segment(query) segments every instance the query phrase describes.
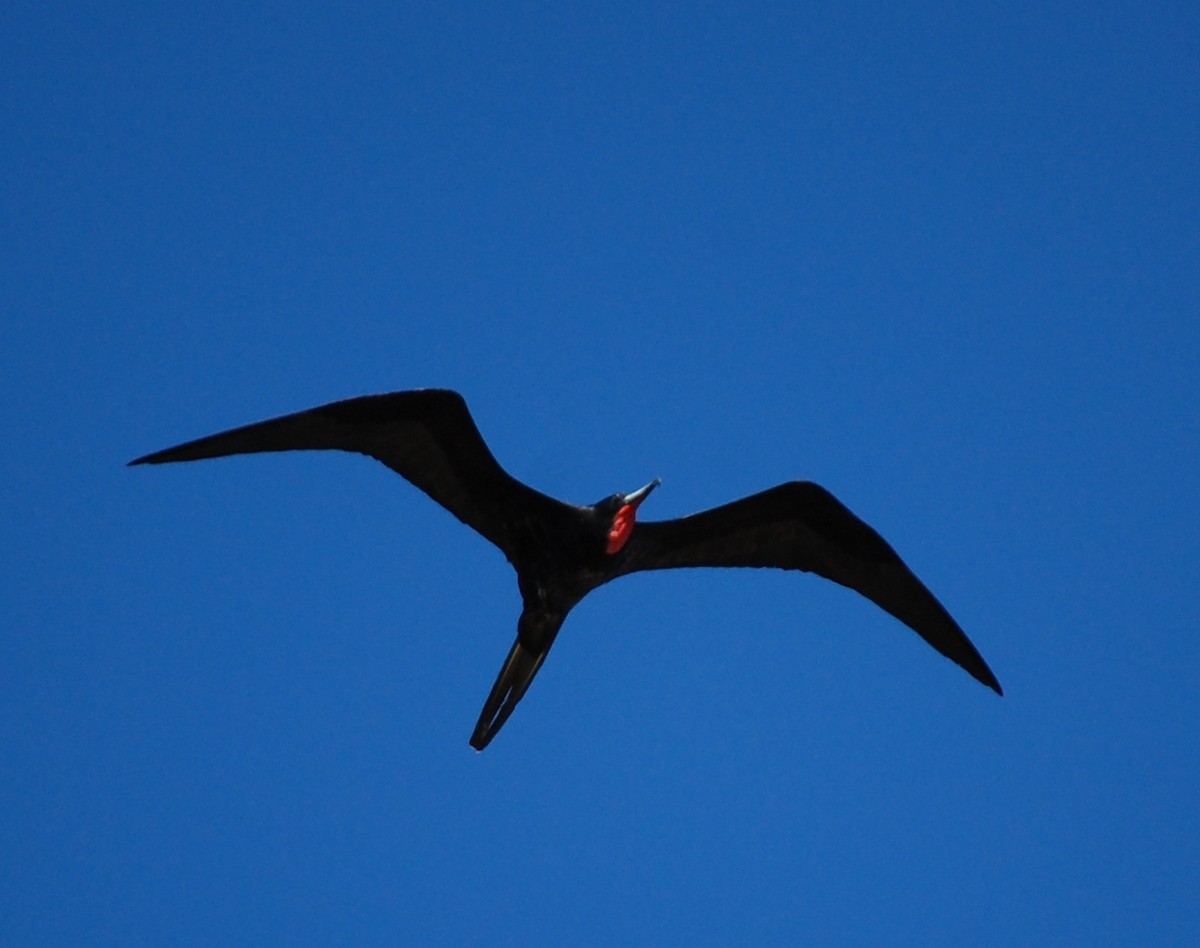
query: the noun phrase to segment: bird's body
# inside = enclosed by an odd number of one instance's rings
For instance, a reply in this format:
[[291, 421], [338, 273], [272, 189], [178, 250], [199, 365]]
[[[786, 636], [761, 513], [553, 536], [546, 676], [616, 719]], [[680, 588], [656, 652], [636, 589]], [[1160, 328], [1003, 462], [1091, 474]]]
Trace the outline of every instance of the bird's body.
[[338, 449], [370, 455], [390, 467], [500, 548], [516, 570], [523, 604], [515, 641], [488, 698], [469, 743], [481, 751], [501, 728], [537, 673], [570, 610], [593, 589], [627, 573], [662, 568], [713, 566], [773, 567], [811, 571], [856, 590], [915, 630], [930, 644], [998, 693], [1002, 691], [994, 675], [958, 625], [883, 539], [824, 489], [810, 482], [795, 481], [686, 517], [658, 522], [637, 522], [637, 510], [659, 481], [628, 494], [614, 494], [590, 506], [567, 504], [534, 490], [507, 474], [491, 454], [460, 395], [452, 391], [431, 389], [354, 398], [220, 433], [139, 458], [130, 464], [183, 461], [237, 454], [310, 449]]

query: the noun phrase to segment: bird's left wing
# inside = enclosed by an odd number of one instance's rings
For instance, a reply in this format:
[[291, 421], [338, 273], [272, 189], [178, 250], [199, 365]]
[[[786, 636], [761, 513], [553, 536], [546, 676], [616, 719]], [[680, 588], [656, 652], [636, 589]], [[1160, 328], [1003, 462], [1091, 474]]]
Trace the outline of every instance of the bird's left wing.
[[790, 482], [716, 508], [674, 520], [639, 522], [621, 556], [619, 573], [679, 567], [771, 567], [810, 571], [859, 592], [921, 635], [927, 642], [982, 683], [1002, 694], [999, 682], [961, 628], [882, 537], [823, 488], [811, 482]]
[[233, 429], [138, 458], [130, 464], [178, 462], [238, 454], [311, 449], [337, 449], [371, 456], [396, 471], [468, 525], [508, 553], [512, 550], [510, 526], [516, 516], [558, 516], [566, 506], [511, 477], [497, 462], [481, 436], [461, 395], [449, 390], [428, 389], [358, 397]]

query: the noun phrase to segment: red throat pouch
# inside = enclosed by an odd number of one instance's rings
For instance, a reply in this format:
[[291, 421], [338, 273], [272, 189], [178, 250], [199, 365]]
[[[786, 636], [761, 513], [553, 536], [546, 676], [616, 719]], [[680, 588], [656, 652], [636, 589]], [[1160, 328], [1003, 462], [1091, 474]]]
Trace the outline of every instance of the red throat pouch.
[[631, 504], [627, 504], [618, 510], [608, 534], [608, 540], [606, 548], [606, 552], [611, 555], [618, 553], [629, 540], [635, 523], [636, 513], [636, 507]]

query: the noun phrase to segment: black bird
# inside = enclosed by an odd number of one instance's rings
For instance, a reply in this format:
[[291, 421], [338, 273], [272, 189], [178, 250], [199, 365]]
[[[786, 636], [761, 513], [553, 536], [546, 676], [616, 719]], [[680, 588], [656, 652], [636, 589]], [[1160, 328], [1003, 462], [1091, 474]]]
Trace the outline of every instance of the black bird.
[[508, 719], [542, 665], [567, 614], [588, 592], [617, 577], [637, 571], [681, 567], [771, 567], [812, 572], [859, 592], [921, 635], [929, 644], [1000, 695], [1000, 683], [960, 627], [882, 537], [823, 488], [811, 482], [792, 481], [715, 508], [673, 520], [635, 523], [638, 509], [659, 482], [658, 478], [630, 494], [615, 493], [588, 507], [569, 504], [547, 496], [513, 478], [497, 462], [481, 436], [461, 395], [453, 391], [430, 389], [357, 397], [227, 431], [138, 458], [131, 465], [195, 460], [237, 454], [313, 449], [337, 449], [369, 455], [390, 467], [500, 548], [515, 569], [523, 604], [514, 643], [490, 693], [470, 739], [470, 746], [482, 751]]

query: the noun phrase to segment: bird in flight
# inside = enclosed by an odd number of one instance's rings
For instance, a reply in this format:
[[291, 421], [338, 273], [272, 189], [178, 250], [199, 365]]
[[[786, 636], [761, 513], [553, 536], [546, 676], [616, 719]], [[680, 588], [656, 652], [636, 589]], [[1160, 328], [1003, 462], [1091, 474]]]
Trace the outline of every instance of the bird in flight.
[[353, 398], [229, 430], [140, 457], [130, 465], [165, 463], [262, 452], [331, 449], [360, 453], [384, 463], [501, 549], [515, 570], [523, 604], [515, 640], [487, 699], [468, 743], [481, 752], [505, 724], [540, 669], [568, 613], [590, 591], [618, 577], [639, 571], [685, 567], [771, 567], [812, 572], [858, 592], [905, 624], [983, 684], [1002, 695], [1000, 683], [961, 628], [882, 537], [822, 487], [807, 481], [792, 481], [690, 516], [660, 521], [637, 521], [639, 508], [660, 482], [656, 479], [631, 493], [615, 493], [589, 506], [555, 500], [521, 482], [502, 469], [483, 440], [462, 396], [450, 390], [425, 389]]

